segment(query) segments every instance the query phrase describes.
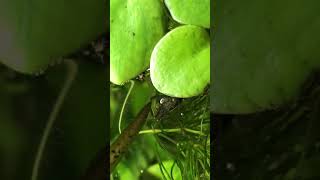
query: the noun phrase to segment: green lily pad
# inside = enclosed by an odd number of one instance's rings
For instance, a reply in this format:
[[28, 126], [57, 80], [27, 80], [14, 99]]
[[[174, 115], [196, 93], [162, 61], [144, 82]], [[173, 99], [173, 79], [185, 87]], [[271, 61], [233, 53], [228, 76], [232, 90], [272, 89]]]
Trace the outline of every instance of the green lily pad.
[[153, 84], [158, 91], [169, 96], [183, 98], [199, 95], [209, 83], [210, 79], [210, 38], [208, 33], [205, 29], [191, 25], [185, 25], [174, 29], [162, 38], [156, 46], [152, 54], [150, 66], [150, 75]]
[[214, 17], [216, 18], [217, 26], [213, 43], [214, 50], [212, 68], [212, 76], [214, 85], [211, 91], [211, 110], [216, 113], [227, 113], [236, 114], [251, 113], [275, 108], [293, 100], [298, 94], [304, 82], [314, 68], [320, 67], [320, 52], [318, 49], [320, 46], [320, 38], [318, 34], [320, 31], [320, 18], [319, 14], [320, 2], [309, 0], [302, 2], [298, 0], [290, 1], [260, 0], [255, 1], [251, 0], [238, 1], [236, 0], [227, 0], [216, 4], [216, 9]]
[[111, 13], [110, 17], [111, 23], [110, 41], [111, 45], [110, 50], [110, 80], [112, 83], [120, 85], [133, 78], [145, 70], [149, 65], [151, 53], [155, 45], [165, 33], [166, 25], [163, 4], [158, 0], [111, 0], [110, 5], [111, 9]]
[[180, 23], [185, 24], [195, 25], [207, 28], [210, 28], [210, 0], [165, 0], [165, 4], [166, 4], [173, 18], [174, 19]]
[[12, 0], [8, 1], [0, 1], [0, 62], [17, 71], [24, 73], [34, 73], [44, 70], [47, 66], [63, 56], [73, 52], [105, 32], [106, 16], [107, 11], [104, 0], [97, 0], [93, 1], [87, 0], [72, 1], [58, 0], [53, 1], [49, 0], [33, 1]]

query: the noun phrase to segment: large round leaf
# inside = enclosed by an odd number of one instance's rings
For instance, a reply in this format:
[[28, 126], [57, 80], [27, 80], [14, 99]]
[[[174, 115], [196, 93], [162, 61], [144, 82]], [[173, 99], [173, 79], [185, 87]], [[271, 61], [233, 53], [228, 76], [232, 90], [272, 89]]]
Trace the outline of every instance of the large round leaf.
[[319, 14], [320, 2], [312, 0], [302, 1], [298, 0], [288, 1], [264, 0], [245, 0], [241, 1], [233, 0], [228, 0], [217, 3], [215, 18], [216, 18], [217, 26], [213, 44], [214, 51], [212, 72], [214, 85], [211, 91], [212, 95], [211, 107], [213, 112], [220, 113], [250, 113], [275, 108], [286, 102], [291, 101], [298, 93], [303, 83], [313, 68], [319, 67], [320, 57], [320, 38], [318, 34], [320, 31], [320, 18]]
[[121, 84], [133, 78], [145, 70], [148, 66], [152, 50], [159, 39], [164, 35], [165, 31], [164, 11], [163, 4], [158, 0], [111, 0], [110, 7], [111, 5], [111, 24], [110, 41], [111, 45], [110, 50], [110, 81], [115, 84]]
[[191, 25], [184, 25], [186, 26], [181, 26], [173, 30], [163, 37], [156, 46], [152, 54], [150, 68], [150, 72], [152, 83], [159, 92], [170, 96], [184, 98], [199, 95], [209, 83], [210, 79], [210, 39], [209, 35], [205, 29]]
[[24, 73], [33, 73], [45, 69], [48, 65], [62, 56], [71, 53], [92, 40], [105, 31], [106, 23], [106, 14], [107, 10], [104, 0], [80, 0], [76, 1], [54, 0], [28, 1], [20, 0], [5, 0], [0, 2], [0, 61], [11, 68]]
[[183, 24], [187, 24], [200, 26], [202, 27], [209, 28], [210, 26], [210, 0], [165, 0], [165, 2], [173, 18], [177, 21]]

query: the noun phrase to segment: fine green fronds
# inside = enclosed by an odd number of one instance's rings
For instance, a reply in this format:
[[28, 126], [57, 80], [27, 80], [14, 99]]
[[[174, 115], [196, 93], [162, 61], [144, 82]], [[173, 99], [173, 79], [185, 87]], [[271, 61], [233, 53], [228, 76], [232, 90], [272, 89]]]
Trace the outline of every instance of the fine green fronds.
[[[161, 118], [154, 121], [150, 121], [149, 124], [154, 130], [146, 130], [139, 133], [153, 132], [155, 134], [160, 145], [174, 156], [176, 161], [177, 162], [172, 165], [180, 167], [182, 179], [210, 179], [210, 122], [209, 101], [209, 97], [205, 94], [200, 96], [183, 100], [178, 106]], [[169, 169], [163, 169], [160, 162], [164, 178], [165, 177], [170, 177], [170, 171], [173, 167]]]

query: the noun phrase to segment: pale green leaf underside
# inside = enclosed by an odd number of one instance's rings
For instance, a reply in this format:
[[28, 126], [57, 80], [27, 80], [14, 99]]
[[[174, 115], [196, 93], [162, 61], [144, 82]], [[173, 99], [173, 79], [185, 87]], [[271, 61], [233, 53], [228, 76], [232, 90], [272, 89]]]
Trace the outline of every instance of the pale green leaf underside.
[[75, 51], [96, 38], [105, 31], [106, 19], [106, 13], [107, 11], [104, 0], [96, 0], [92, 1], [88, 0], [70, 1], [60, 0], [50, 1], [52, 0], [33, 1], [12, 0], [8, 1], [0, 1], [0, 62], [17, 71], [30, 74], [45, 69], [48, 65], [62, 56], [67, 55]]

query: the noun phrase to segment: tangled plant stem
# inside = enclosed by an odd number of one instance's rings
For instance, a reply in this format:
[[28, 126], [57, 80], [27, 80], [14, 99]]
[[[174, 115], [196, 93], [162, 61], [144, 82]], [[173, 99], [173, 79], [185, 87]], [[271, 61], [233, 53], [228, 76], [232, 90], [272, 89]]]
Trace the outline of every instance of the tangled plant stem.
[[121, 124], [123, 115], [124, 109], [127, 103], [127, 101], [129, 97], [134, 86], [134, 82], [135, 81], [131, 80], [130, 81], [131, 84], [128, 92], [123, 103], [120, 114], [118, 128], [119, 128], [119, 132], [121, 135]]
[[74, 80], [77, 73], [77, 64], [72, 61], [73, 60], [67, 60], [69, 61], [65, 61], [65, 62], [67, 69], [68, 74], [64, 84], [57, 100], [50, 115], [48, 120], [40, 142], [34, 163], [31, 178], [31, 180], [37, 180], [39, 172], [39, 169], [43, 153], [50, 133], [57, 116], [59, 113], [65, 98]]

